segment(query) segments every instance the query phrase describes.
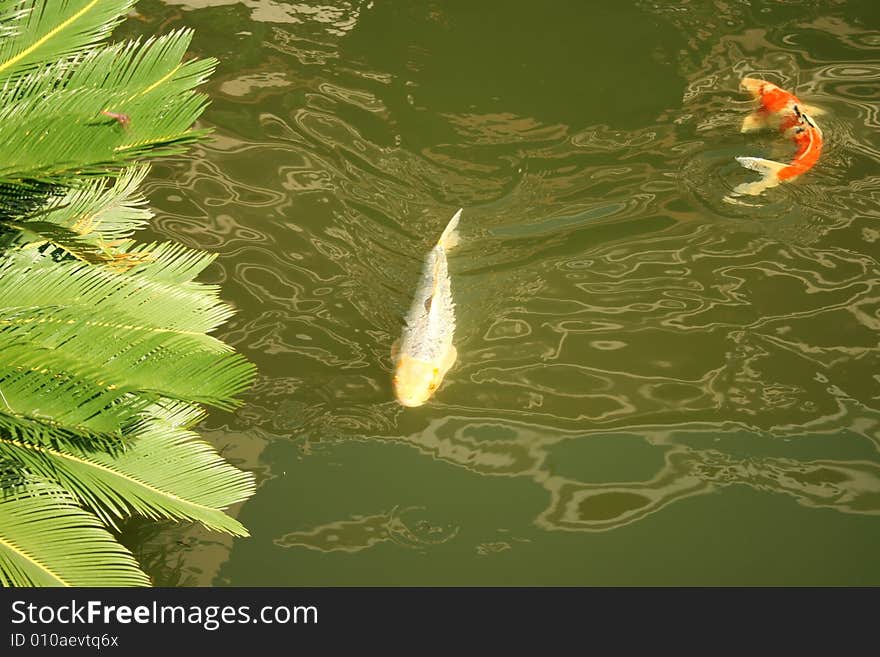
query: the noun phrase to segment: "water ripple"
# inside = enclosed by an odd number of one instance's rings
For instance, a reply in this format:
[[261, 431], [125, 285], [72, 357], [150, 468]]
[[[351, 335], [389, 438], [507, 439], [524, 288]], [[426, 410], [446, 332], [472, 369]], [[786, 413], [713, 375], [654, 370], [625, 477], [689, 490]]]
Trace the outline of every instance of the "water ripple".
[[[355, 41], [367, 4], [340, 2], [315, 7], [258, 0], [241, 4], [252, 22], [210, 89], [214, 102], [204, 120], [216, 129], [217, 141], [158, 167], [146, 191], [157, 210], [155, 233], [219, 253], [208, 274], [239, 311], [222, 336], [258, 364], [263, 376], [235, 417], [235, 428], [269, 443], [296, 443], [307, 461], [315, 444], [325, 449], [356, 441], [399, 447], [481, 478], [522, 478], [545, 503], [534, 521], [544, 530], [605, 531], [640, 520], [676, 502], [734, 485], [789, 497], [805, 507], [868, 515], [880, 513], [880, 378], [880, 261], [876, 255], [880, 232], [880, 91], [880, 33], [842, 16], [836, 3], [638, 3], [680, 41], [680, 51], [664, 60], [682, 82], [678, 102], [651, 108], [635, 126], [627, 110], [564, 117], [511, 97], [479, 96], [426, 101], [424, 86], [447, 73], [428, 44], [415, 45], [398, 60], [366, 57]], [[431, 405], [403, 411], [390, 395], [390, 354], [423, 259], [451, 213], [464, 205], [461, 247], [449, 255], [459, 322], [456, 340], [459, 358]], [[751, 105], [736, 86], [743, 75], [765, 76], [824, 109], [825, 152], [817, 167], [797, 180], [736, 205], [723, 199], [751, 175], [732, 159], [738, 155], [785, 157], [791, 150], [774, 133], [741, 135], [738, 126]], [[356, 553], [383, 541], [425, 547], [434, 535], [404, 503], [361, 517], [338, 513], [309, 528], [274, 532], [276, 546]], [[657, 463], [652, 474], [624, 472], [612, 482], [589, 471], [589, 457], [558, 457], [567, 450], [588, 450], [605, 439], [640, 443]], [[185, 16], [233, 8], [226, 0], [175, 2]], [[271, 478], [287, 466], [255, 453], [243, 462]], [[427, 17], [445, 31], [450, 12], [438, 9]], [[480, 555], [505, 549], [505, 540], [479, 544]], [[435, 535], [450, 540], [458, 521]]]

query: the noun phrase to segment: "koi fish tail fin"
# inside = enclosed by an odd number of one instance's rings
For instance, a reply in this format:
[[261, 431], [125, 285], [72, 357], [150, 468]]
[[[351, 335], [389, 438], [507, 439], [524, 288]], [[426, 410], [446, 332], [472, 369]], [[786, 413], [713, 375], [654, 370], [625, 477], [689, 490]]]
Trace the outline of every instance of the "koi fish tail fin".
[[779, 174], [787, 165], [767, 159], [751, 157], [736, 157], [735, 159], [744, 167], [758, 172], [762, 174], [762, 178], [757, 181], [741, 184], [734, 188], [733, 193], [737, 195], [757, 195], [761, 193], [765, 190], [779, 185], [781, 181]]
[[744, 133], [752, 132], [763, 129], [767, 126], [767, 117], [766, 113], [759, 110], [747, 115], [743, 120], [740, 131]]
[[455, 247], [459, 242], [459, 235], [457, 229], [461, 213], [463, 209], [459, 209], [449, 222], [442, 234], [437, 244], [447, 251]]

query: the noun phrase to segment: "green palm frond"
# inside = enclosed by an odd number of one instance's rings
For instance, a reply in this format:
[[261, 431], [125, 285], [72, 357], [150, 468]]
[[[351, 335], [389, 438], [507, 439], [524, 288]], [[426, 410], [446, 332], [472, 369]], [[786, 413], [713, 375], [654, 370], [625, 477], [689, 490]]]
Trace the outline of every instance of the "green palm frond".
[[143, 244], [129, 242], [117, 248], [118, 253], [132, 256], [136, 263], [130, 273], [140, 275], [155, 282], [178, 286], [184, 289], [214, 295], [220, 291], [218, 286], [194, 282], [193, 279], [215, 260], [215, 256], [206, 252], [190, 249], [178, 243], [170, 242]]
[[[201, 333], [181, 334], [167, 328], [133, 323], [124, 316], [111, 318], [100, 312], [89, 318], [80, 308], [7, 308], [0, 312], [0, 347], [21, 345], [33, 348], [34, 358], [30, 360], [25, 352], [12, 358], [0, 354], [0, 368], [40, 370], [57, 377], [65, 373], [89, 376], [91, 368], [97, 367], [101, 373], [96, 381], [99, 385], [115, 390], [127, 389], [178, 399], [187, 399], [224, 408], [234, 408], [233, 396], [245, 388], [252, 375], [253, 368], [238, 355], [230, 352], [228, 345]], [[61, 349], [67, 354], [62, 367], [54, 368], [43, 362], [42, 353], [48, 350], [48, 358]], [[179, 377], [196, 380], [183, 382]]]
[[[204, 333], [223, 321], [232, 312], [211, 293], [141, 276], [122, 274], [74, 261], [55, 262], [46, 257], [33, 258], [27, 253], [12, 253], [0, 265], [0, 425], [19, 439], [42, 444], [64, 442], [70, 434], [117, 439], [139, 421], [145, 406], [163, 398], [234, 408], [234, 396], [246, 388], [253, 377], [254, 367], [224, 343]], [[189, 252], [167, 249], [163, 253], [178, 253], [193, 269]]]
[[[76, 262], [54, 262], [49, 258], [33, 257], [27, 252], [11, 252], [0, 264], [0, 308], [19, 309], [38, 307], [62, 307], [79, 308], [90, 315], [92, 323], [106, 322], [123, 326], [141, 327], [160, 333], [192, 336], [207, 348], [214, 350], [229, 350], [224, 345], [204, 334], [215, 329], [232, 315], [232, 309], [220, 301], [215, 290], [180, 286], [137, 276], [123, 276], [109, 269]], [[0, 327], [7, 318], [0, 316]]]
[[[73, 25], [81, 26], [80, 35], [106, 33], [96, 26], [132, 3], [103, 0], [97, 3], [41, 0], [18, 22], [22, 25], [21, 35], [0, 41], [0, 139], [0, 182], [36, 181], [55, 184], [79, 175], [113, 175], [136, 158], [181, 152], [181, 147], [203, 136], [205, 132], [190, 129], [206, 104], [206, 97], [192, 90], [207, 79], [217, 62], [212, 59], [182, 61], [192, 36], [191, 30], [179, 30], [160, 37], [97, 48], [87, 52], [73, 54], [82, 39], [74, 39]], [[56, 51], [72, 54], [68, 59], [45, 58], [51, 43]], [[40, 45], [26, 41], [35, 34], [47, 39]]]
[[253, 494], [254, 477], [233, 467], [189, 429], [204, 416], [204, 404], [231, 410], [254, 376], [254, 366], [210, 333], [228, 319], [233, 310], [219, 298], [219, 287], [194, 280], [215, 257], [171, 242], [140, 244], [131, 235], [153, 216], [138, 189], [149, 169], [140, 158], [173, 152], [206, 132], [191, 130], [207, 99], [193, 90], [213, 71], [214, 60], [183, 61], [192, 33], [184, 30], [144, 41], [98, 46], [133, 3], [129, 0], [0, 0], [0, 480], [0, 583], [16, 585], [128, 585], [149, 583], [129, 554], [101, 525], [118, 528], [120, 521], [135, 513], [151, 519], [196, 520], [209, 528], [244, 537], [248, 531], [223, 510]]
[[133, 232], [145, 226], [153, 215], [139, 189], [149, 170], [149, 166], [128, 167], [117, 178], [93, 178], [84, 184], [44, 198], [38, 213], [31, 207], [24, 213], [7, 212], [5, 223], [10, 230], [5, 245], [45, 248], [47, 256], [59, 250], [85, 262], [108, 264], [112, 269], [141, 275], [151, 280], [216, 297], [219, 290], [217, 286], [190, 282], [216, 259], [214, 255], [172, 242], [143, 244], [129, 238]]
[[148, 517], [199, 521], [207, 527], [240, 536], [248, 536], [247, 531], [240, 523], [225, 514], [222, 510], [249, 497], [254, 491], [253, 476], [229, 465], [212, 448], [190, 432], [155, 424], [140, 432], [125, 450], [116, 455], [72, 449], [53, 449], [0, 437], [0, 460], [24, 468], [32, 474], [53, 479], [109, 524], [135, 513]]
[[[79, 257], [77, 249], [84, 245], [93, 249], [107, 251], [110, 243], [130, 236], [132, 232], [146, 225], [152, 214], [145, 206], [146, 200], [137, 191], [150, 169], [145, 166], [127, 168], [116, 179], [97, 178], [48, 198], [38, 211], [20, 215], [9, 214], [9, 224], [23, 233], [14, 243], [21, 244], [36, 242], [53, 243]], [[75, 243], [73, 251], [66, 244], [57, 242], [54, 238], [58, 233], [46, 234], [44, 226], [53, 226], [67, 234]]]
[[20, 0], [0, 0], [0, 16], [3, 20], [3, 28], [0, 43], [0, 79], [32, 69], [46, 63], [53, 63], [75, 55], [83, 49], [103, 41], [121, 21], [134, 4], [134, 0], [53, 0], [46, 2], [24, 2]]
[[156, 403], [148, 407], [146, 412], [151, 421], [159, 424], [167, 429], [188, 429], [204, 419], [207, 414], [204, 407], [178, 400], [164, 401]]
[[17, 242], [29, 243], [39, 247], [50, 245], [53, 250], [59, 250], [84, 262], [97, 263], [115, 263], [114, 254], [110, 246], [105, 246], [101, 240], [87, 238], [74, 231], [52, 222], [32, 219], [24, 222], [9, 220], [3, 222], [3, 227], [15, 232], [3, 235], [3, 247], [7, 248]]
[[32, 482], [0, 499], [0, 583], [4, 586], [148, 586], [149, 581], [129, 552], [114, 539], [95, 516], [82, 509], [71, 495], [62, 489], [47, 482]]
[[[37, 350], [31, 344], [11, 344], [0, 346], [0, 429], [16, 438], [41, 444], [63, 444], [84, 437], [97, 441], [105, 448], [121, 442], [124, 431], [131, 429], [152, 401], [149, 397], [135, 395], [132, 387], [115, 388], [102, 384], [102, 370], [95, 364], [88, 368], [66, 356], [65, 351]], [[77, 373], [70, 372], [75, 365]]]
[[0, 232], [4, 229], [6, 224], [19, 218], [37, 216], [44, 211], [46, 204], [52, 199], [62, 195], [67, 191], [64, 186], [57, 184], [23, 180], [10, 183], [0, 182]]

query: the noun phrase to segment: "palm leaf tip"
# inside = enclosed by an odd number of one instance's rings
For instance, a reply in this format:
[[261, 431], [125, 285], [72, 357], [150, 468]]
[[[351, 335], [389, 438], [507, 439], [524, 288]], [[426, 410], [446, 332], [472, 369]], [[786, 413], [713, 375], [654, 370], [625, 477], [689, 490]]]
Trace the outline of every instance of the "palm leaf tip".
[[73, 55], [104, 40], [123, 19], [137, 0], [37, 0], [33, 2], [3, 3], [11, 9], [2, 16], [6, 33], [0, 44], [0, 78], [22, 73]]

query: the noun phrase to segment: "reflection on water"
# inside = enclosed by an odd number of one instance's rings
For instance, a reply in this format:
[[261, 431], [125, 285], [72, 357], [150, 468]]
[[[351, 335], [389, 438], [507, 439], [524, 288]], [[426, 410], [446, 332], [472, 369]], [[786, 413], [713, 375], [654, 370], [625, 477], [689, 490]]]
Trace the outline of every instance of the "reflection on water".
[[709, 493], [720, 487], [735, 484], [747, 485], [761, 492], [785, 493], [804, 506], [829, 508], [848, 513], [880, 515], [880, 466], [873, 462], [799, 461], [775, 458], [739, 458], [714, 450], [677, 449], [666, 453], [666, 466], [650, 481], [618, 484], [588, 484], [555, 478], [547, 483], [552, 495], [551, 505], [538, 519], [538, 525], [548, 529], [604, 531], [635, 521], [648, 514], [657, 512], [672, 502], [688, 496]]
[[349, 520], [331, 522], [309, 531], [289, 533], [273, 541], [280, 547], [301, 547], [321, 551], [332, 551], [357, 552], [386, 541], [392, 542], [399, 546], [415, 548], [437, 545], [452, 539], [457, 532], [456, 528], [434, 526], [423, 520], [407, 522], [407, 517], [418, 513], [421, 509], [415, 507], [406, 509], [394, 509], [387, 513], [365, 516], [357, 516]]
[[[210, 275], [239, 311], [222, 336], [258, 364], [262, 376], [236, 416], [216, 416], [205, 426], [221, 435], [247, 436], [240, 464], [258, 471], [264, 485], [240, 513], [254, 538], [235, 542], [228, 563], [208, 568], [202, 580], [246, 585], [316, 552], [350, 560], [339, 580], [327, 570], [324, 583], [353, 583], [388, 550], [414, 546], [461, 570], [477, 557], [512, 564], [517, 540], [553, 555], [560, 534], [590, 551], [592, 537], [653, 519], [651, 541], [674, 541], [680, 532], [663, 520], [741, 488], [794, 502], [786, 510], [819, 532], [833, 523], [819, 508], [853, 518], [838, 540], [880, 547], [879, 531], [855, 520], [880, 513], [880, 396], [879, 131], [880, 38], [873, 2], [638, 2], [601, 9], [586, 3], [560, 3], [545, 13], [524, 2], [493, 12], [465, 2], [414, 3], [169, 0], [139, 4], [141, 22], [125, 29], [150, 32], [170, 24], [195, 26], [197, 54], [216, 55], [224, 62], [208, 89], [214, 100], [206, 116], [218, 138], [189, 157], [159, 166], [147, 190], [158, 212], [156, 232], [221, 254]], [[458, 311], [458, 360], [431, 404], [414, 411], [392, 402], [389, 354], [430, 239], [460, 205], [463, 242], [449, 260]], [[740, 135], [739, 124], [752, 103], [737, 89], [743, 75], [764, 76], [823, 109], [824, 157], [809, 174], [740, 205], [723, 198], [750, 175], [732, 159], [738, 155], [784, 157], [786, 145], [773, 134]], [[417, 458], [422, 479], [401, 483], [400, 449]], [[756, 508], [723, 517], [730, 526], [743, 526], [772, 507], [757, 501]], [[511, 566], [506, 582], [516, 583], [537, 561]], [[589, 574], [572, 558], [572, 582], [590, 583]], [[522, 482], [513, 499], [505, 481]], [[423, 581], [415, 564], [408, 583]]]

